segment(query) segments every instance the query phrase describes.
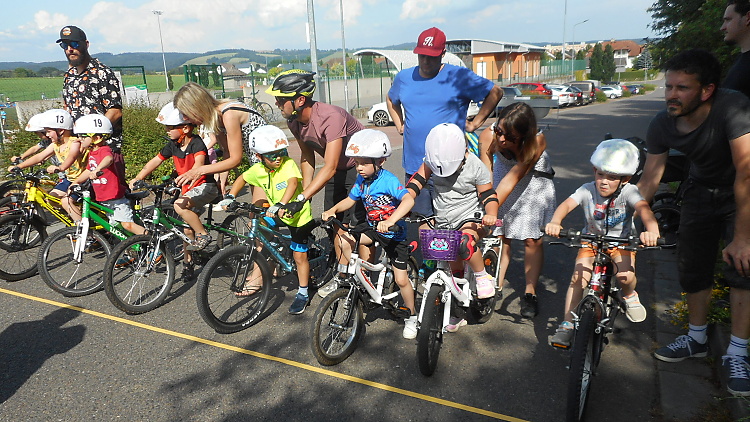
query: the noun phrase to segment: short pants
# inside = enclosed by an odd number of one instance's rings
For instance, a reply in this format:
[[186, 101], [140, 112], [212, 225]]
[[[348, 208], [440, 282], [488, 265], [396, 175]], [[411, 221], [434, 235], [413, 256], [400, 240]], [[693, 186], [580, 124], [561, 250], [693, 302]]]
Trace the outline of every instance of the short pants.
[[113, 210], [114, 212], [109, 218], [110, 224], [114, 224], [118, 222], [122, 223], [125, 222], [134, 222], [132, 209], [130, 205], [130, 201], [123, 197], [123, 198], [106, 201], [101, 202], [101, 206], [102, 205]]
[[218, 195], [218, 189], [215, 183], [211, 182], [206, 182], [191, 189], [181, 196], [189, 197], [193, 204], [192, 211], [199, 215], [201, 215], [204, 210], [204, 206], [212, 202]]

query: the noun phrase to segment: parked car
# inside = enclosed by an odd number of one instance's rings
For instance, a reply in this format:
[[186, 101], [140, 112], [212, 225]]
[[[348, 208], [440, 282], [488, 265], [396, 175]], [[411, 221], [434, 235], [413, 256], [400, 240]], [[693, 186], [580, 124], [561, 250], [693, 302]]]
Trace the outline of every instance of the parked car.
[[[500, 87], [503, 91], [503, 96], [497, 105], [495, 110], [491, 113], [489, 117], [496, 117], [499, 112], [504, 108], [513, 103], [518, 102], [527, 102], [531, 101], [531, 97], [523, 94], [519, 88], [512, 86]], [[481, 103], [479, 105], [481, 108]]]
[[572, 88], [568, 86], [562, 85], [552, 85], [548, 84], [547, 86], [552, 92], [553, 97], [557, 96], [558, 100], [558, 107], [563, 107], [568, 106], [572, 104], [574, 105], [576, 101], [575, 97], [574, 97]]
[[612, 86], [603, 86], [602, 85], [601, 90], [607, 97], [612, 99], [621, 97], [622, 95], [622, 91], [623, 90], [618, 87]]
[[636, 84], [631, 84], [629, 85], [625, 85], [625, 87], [629, 89], [632, 94], [637, 94], [641, 93], [642, 87], [643, 89], [642, 85]]
[[548, 88], [546, 84], [540, 83], [530, 83], [527, 82], [523, 83], [514, 83], [509, 85], [509, 86], [518, 88], [522, 91], [533, 91], [537, 95], [552, 95], [552, 91]]
[[586, 104], [593, 102], [596, 98], [595, 93], [596, 88], [595, 84], [591, 81], [573, 81], [567, 84], [568, 85], [577, 88], [582, 91], [583, 95], [583, 99]]
[[582, 105], [586, 104], [585, 100], [584, 99], [584, 93], [579, 88], [573, 87], [571, 85], [570, 89], [574, 91], [570, 94], [575, 98], [575, 105], [579, 106]]
[[[372, 122], [376, 126], [381, 127], [386, 126], [393, 122], [392, 118], [389, 113], [386, 102], [382, 102], [376, 104], [371, 107], [367, 114], [368, 116], [368, 120]], [[467, 111], [467, 119], [474, 116], [478, 113], [480, 106], [474, 102], [470, 102]]]

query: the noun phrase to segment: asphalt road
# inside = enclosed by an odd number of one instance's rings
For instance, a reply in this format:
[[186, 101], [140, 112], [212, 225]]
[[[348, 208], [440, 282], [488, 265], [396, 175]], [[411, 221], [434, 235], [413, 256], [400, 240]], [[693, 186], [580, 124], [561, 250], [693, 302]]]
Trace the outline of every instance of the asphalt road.
[[[517, 244], [507, 277], [510, 282], [492, 320], [482, 325], [470, 325], [446, 337], [437, 371], [430, 379], [419, 374], [415, 342], [401, 338], [402, 323], [379, 311], [367, 313], [368, 328], [357, 350], [348, 360], [335, 367], [321, 367], [310, 352], [310, 329], [319, 298], [300, 317], [287, 314], [297, 282], [289, 277], [276, 282], [265, 319], [250, 329], [231, 335], [216, 335], [197, 314], [193, 284], [176, 283], [168, 303], [144, 315], [128, 316], [113, 308], [102, 291], [82, 298], [65, 298], [53, 292], [37, 277], [0, 286], [0, 421], [126, 420], [130, 421], [339, 420], [375, 421], [392, 420], [456, 420], [557, 421], [564, 417], [568, 354], [548, 347], [547, 338], [558, 324], [575, 252], [562, 247], [548, 247], [539, 290], [541, 314], [533, 320], [519, 318], [519, 292], [523, 292], [522, 244]], [[661, 89], [648, 95], [553, 112], [542, 123], [546, 130], [559, 202], [593, 176], [588, 157], [606, 132], [618, 137], [644, 136], [649, 120], [663, 105]], [[591, 395], [590, 420], [623, 421], [658, 421], [659, 412], [653, 351], [655, 318], [652, 313], [643, 324], [630, 324], [624, 317], [603, 356]], [[386, 166], [400, 176], [401, 140], [393, 126], [386, 128], [396, 150]], [[647, 308], [651, 309], [652, 284], [643, 278], [638, 289]], [[649, 259], [639, 259], [638, 274], [649, 274]], [[575, 211], [565, 224], [572, 227], [583, 221]]]

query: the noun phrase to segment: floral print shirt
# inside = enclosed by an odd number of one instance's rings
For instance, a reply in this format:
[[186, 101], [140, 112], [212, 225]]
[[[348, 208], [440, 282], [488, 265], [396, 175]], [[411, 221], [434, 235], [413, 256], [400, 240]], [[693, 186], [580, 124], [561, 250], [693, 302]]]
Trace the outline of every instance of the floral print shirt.
[[[70, 67], [65, 75], [62, 94], [65, 108], [72, 116], [74, 121], [83, 116], [94, 113], [105, 114], [110, 108], [122, 108], [122, 101], [120, 84], [114, 72], [95, 58], [91, 59], [85, 70], [80, 75], [75, 67]], [[122, 122], [113, 122], [113, 134], [106, 142], [113, 152], [120, 153], [122, 145]]]

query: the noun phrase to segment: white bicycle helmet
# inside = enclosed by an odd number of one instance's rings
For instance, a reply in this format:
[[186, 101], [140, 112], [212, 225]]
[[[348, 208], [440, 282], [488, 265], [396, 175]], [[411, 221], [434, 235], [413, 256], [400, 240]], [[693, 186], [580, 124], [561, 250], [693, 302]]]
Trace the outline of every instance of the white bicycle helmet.
[[283, 130], [276, 126], [270, 125], [264, 125], [257, 128], [250, 133], [249, 140], [249, 147], [254, 153], [263, 154], [288, 148], [289, 146], [289, 142]]
[[173, 126], [187, 124], [191, 124], [185, 117], [181, 111], [174, 107], [173, 101], [164, 105], [161, 109], [158, 115], [155, 120], [159, 123], [166, 125]]
[[29, 132], [45, 132], [44, 126], [41, 125], [42, 117], [42, 112], [31, 117], [28, 121], [24, 129]]
[[425, 157], [424, 161], [427, 165], [437, 176], [444, 177], [450, 176], [456, 172], [465, 158], [466, 148], [466, 139], [462, 130], [455, 124], [444, 123], [436, 126], [431, 130], [427, 136], [425, 144]]
[[60, 109], [51, 109], [41, 114], [41, 117], [38, 124], [44, 128], [72, 130], [73, 128], [73, 120], [70, 114], [66, 110]]
[[363, 129], [353, 134], [350, 139], [344, 154], [348, 157], [380, 158], [389, 157], [392, 153], [390, 141], [387, 135], [381, 131], [373, 129]]
[[73, 131], [76, 134], [112, 134], [112, 125], [109, 119], [103, 115], [95, 113], [83, 116], [75, 121]]
[[618, 176], [631, 176], [636, 173], [639, 163], [639, 150], [634, 144], [624, 139], [611, 139], [603, 141], [599, 144], [590, 159], [591, 164], [599, 170], [605, 173]]

